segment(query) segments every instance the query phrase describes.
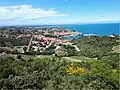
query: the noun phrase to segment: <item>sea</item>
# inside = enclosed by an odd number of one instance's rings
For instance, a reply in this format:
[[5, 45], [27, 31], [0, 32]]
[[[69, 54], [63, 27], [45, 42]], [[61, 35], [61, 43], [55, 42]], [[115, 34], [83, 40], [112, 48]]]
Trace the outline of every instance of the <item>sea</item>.
[[92, 35], [107, 36], [113, 34], [120, 35], [120, 23], [103, 23], [105, 24], [101, 23], [103, 24], [73, 24], [59, 25], [46, 25], [43, 27], [55, 27], [64, 28], [77, 31], [83, 33], [85, 35]]

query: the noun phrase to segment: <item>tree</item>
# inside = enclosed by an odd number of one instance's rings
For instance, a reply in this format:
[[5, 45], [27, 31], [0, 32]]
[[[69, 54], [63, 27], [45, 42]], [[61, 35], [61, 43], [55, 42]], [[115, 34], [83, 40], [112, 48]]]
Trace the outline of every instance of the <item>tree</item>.
[[117, 53], [110, 53], [100, 58], [100, 60], [101, 60], [110, 65], [115, 69], [116, 67], [118, 69], [119, 58], [119, 54]]
[[17, 55], [17, 59], [22, 59], [22, 56], [21, 55]]

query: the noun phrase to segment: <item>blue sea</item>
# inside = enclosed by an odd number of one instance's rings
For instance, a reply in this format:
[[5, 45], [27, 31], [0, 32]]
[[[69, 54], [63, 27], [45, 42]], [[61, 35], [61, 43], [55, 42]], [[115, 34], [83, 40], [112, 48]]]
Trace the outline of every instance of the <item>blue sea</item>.
[[79, 24], [73, 25], [75, 24], [65, 25], [48, 25], [46, 26], [53, 27], [58, 27], [74, 30], [80, 32], [84, 34], [96, 34], [102, 36], [107, 36], [113, 34], [120, 35], [119, 33], [120, 29], [120, 23], [107, 23], [103, 24]]

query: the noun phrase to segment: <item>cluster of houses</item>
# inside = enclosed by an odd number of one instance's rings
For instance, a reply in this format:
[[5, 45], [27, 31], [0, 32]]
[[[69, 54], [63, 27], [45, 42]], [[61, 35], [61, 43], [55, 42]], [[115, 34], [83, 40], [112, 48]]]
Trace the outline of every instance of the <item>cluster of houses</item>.
[[31, 35], [32, 34], [18, 34], [16, 35], [12, 35], [17, 39], [21, 38], [25, 38], [29, 37], [30, 39]]
[[7, 38], [12, 38], [10, 39], [14, 38], [16, 39], [23, 38], [31, 38], [31, 34], [21, 34], [11, 35], [7, 34], [4, 34], [0, 35], [1, 36]]
[[41, 51], [45, 50], [45, 49], [50, 47], [50, 46], [54, 44], [55, 45], [72, 45], [73, 43], [69, 40], [61, 40], [57, 38], [54, 38], [46, 37], [42, 35], [34, 35], [34, 39], [35, 38], [38, 40], [36, 41], [32, 41], [32, 47], [34, 50], [35, 51], [39, 51], [37, 50]]
[[70, 31], [66, 32], [54, 32], [54, 35], [59, 36], [68, 36], [68, 35], [72, 36], [81, 35], [81, 33], [77, 32]]
[[12, 27], [1, 27], [0, 30], [0, 35], [1, 37], [10, 38], [16, 38], [16, 39], [20, 38], [31, 37], [31, 33], [32, 34], [34, 29], [30, 30], [32, 29], [21, 27], [14, 27], [10, 26]]
[[[67, 40], [61, 39], [59, 38], [66, 36], [71, 36], [82, 35], [82, 33], [77, 32], [69, 30], [62, 28], [42, 28], [44, 29], [39, 29], [38, 32], [36, 32], [34, 36], [34, 40], [32, 40], [32, 49], [34, 49], [34, 51], [39, 51], [37, 50], [42, 51], [46, 50], [46, 48], [48, 48], [52, 45], [56, 46], [61, 45], [72, 45], [74, 44], [70, 41], [72, 40]], [[45, 35], [52, 35], [57, 37], [48, 37]], [[38, 34], [41, 33], [42, 32], [42, 34]]]
[[82, 33], [74, 31], [69, 30], [62, 28], [48, 28], [44, 30], [42, 29], [37, 31], [39, 32], [43, 32], [44, 36], [46, 34], [51, 34], [58, 37], [63, 36], [69, 36], [67, 35], [71, 36], [69, 35], [73, 36], [78, 35], [82, 35]]

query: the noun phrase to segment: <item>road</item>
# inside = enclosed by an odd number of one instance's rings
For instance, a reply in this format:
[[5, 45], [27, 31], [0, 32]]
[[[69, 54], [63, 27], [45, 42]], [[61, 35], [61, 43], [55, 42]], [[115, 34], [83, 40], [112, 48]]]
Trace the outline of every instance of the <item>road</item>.
[[26, 52], [29, 52], [30, 47], [34, 36], [34, 34], [33, 34], [28, 45]]

